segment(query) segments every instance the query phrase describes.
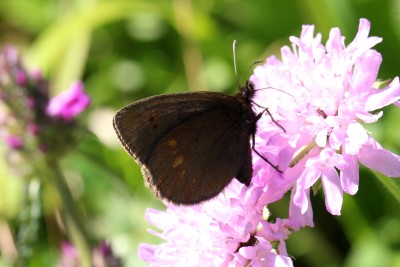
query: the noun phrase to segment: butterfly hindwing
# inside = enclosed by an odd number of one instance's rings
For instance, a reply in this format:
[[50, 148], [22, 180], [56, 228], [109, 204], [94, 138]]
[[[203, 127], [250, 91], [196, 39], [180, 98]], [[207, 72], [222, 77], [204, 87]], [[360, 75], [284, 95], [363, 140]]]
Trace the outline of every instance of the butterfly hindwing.
[[240, 131], [240, 121], [230, 119], [238, 115], [235, 110], [215, 109], [193, 117], [189, 120], [185, 121], [170, 131], [161, 138], [144, 166], [144, 172], [149, 186], [156, 194], [173, 202], [183, 204], [193, 204], [216, 196], [238, 173], [245, 161], [246, 153], [249, 147], [249, 136]]

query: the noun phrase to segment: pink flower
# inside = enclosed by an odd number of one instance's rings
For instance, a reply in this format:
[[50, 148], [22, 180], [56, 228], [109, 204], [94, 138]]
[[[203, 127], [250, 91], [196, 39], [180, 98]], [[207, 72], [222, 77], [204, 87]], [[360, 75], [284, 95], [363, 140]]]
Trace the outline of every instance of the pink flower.
[[23, 146], [23, 141], [21, 137], [19, 136], [17, 136], [11, 135], [7, 137], [5, 141], [8, 146], [13, 149], [21, 149]]
[[61, 247], [62, 257], [60, 262], [58, 265], [58, 267], [78, 267], [80, 266], [79, 259], [79, 255], [77, 250], [68, 242], [63, 241], [61, 245]]
[[83, 89], [84, 85], [79, 81], [75, 81], [70, 87], [67, 91], [63, 92], [56, 96], [50, 99], [49, 103], [46, 110], [47, 114], [51, 117], [58, 117], [68, 121], [72, 119], [84, 110], [90, 105], [90, 96], [86, 95]]
[[[255, 187], [247, 187], [234, 180], [219, 196], [207, 202], [190, 207], [169, 205], [165, 212], [149, 209], [146, 214], [147, 220], [159, 228], [162, 232], [149, 231], [165, 240], [165, 243], [157, 245], [141, 244], [138, 253], [140, 258], [154, 266], [241, 266], [236, 264], [243, 261], [247, 262], [278, 261], [282, 258], [288, 264], [280, 266], [292, 266], [291, 261], [286, 254], [282, 255], [272, 249], [271, 242], [288, 236], [280, 230], [287, 231], [283, 224], [279, 227], [270, 226], [262, 217], [262, 213], [257, 212], [254, 206], [261, 192], [261, 188]], [[248, 256], [252, 253], [257, 256], [253, 259]], [[283, 244], [282, 250], [287, 253]], [[254, 244], [263, 244], [257, 246]]]
[[[371, 48], [382, 40], [377, 37], [368, 37], [370, 26], [367, 20], [361, 18], [358, 35], [346, 48], [343, 37], [337, 28], [332, 29], [326, 45], [321, 44], [321, 34], [314, 35], [314, 26], [304, 26], [300, 38], [291, 36], [292, 48], [282, 47], [282, 60], [272, 57], [268, 58], [265, 64], [256, 68], [251, 79], [257, 89], [253, 101], [258, 105], [252, 105], [257, 112], [263, 112], [261, 106], [267, 107], [276, 121], [285, 128], [285, 132], [270, 120], [269, 116], [264, 116], [257, 122], [256, 149], [274, 164], [278, 165], [281, 174], [258, 156], [253, 153], [253, 175], [251, 184], [248, 188], [235, 180], [217, 197], [207, 202], [188, 207], [168, 205], [166, 211], [147, 210], [147, 220], [160, 229], [160, 232], [149, 231], [165, 240], [161, 245], [142, 244], [139, 249], [139, 257], [153, 266], [294, 266], [286, 251], [285, 242], [291, 232], [307, 226], [313, 227], [313, 213], [310, 197], [310, 189], [319, 181], [323, 188], [327, 210], [334, 215], [340, 215], [344, 192], [351, 195], [357, 193], [359, 180], [358, 162], [391, 177], [400, 177], [400, 157], [381, 147], [364, 128], [361, 123], [374, 123], [382, 116], [382, 111], [376, 114], [372, 112], [390, 104], [400, 105], [400, 85], [398, 77], [382, 90], [375, 86], [382, 55]], [[280, 199], [291, 190], [291, 202], [289, 208], [289, 219], [276, 218], [275, 223], [269, 222], [265, 213], [267, 205]], [[275, 88], [280, 90], [262, 90]]]
[[34, 123], [29, 123], [31, 124], [28, 124], [27, 128], [30, 134], [31, 133], [33, 135], [38, 135], [40, 132], [40, 128], [38, 124]]
[[[385, 106], [398, 102], [400, 98], [400, 85], [397, 77], [385, 88], [379, 89], [374, 86], [382, 59], [380, 54], [371, 48], [382, 40], [377, 37], [368, 37], [370, 24], [367, 20], [361, 18], [358, 32], [354, 40], [346, 47], [339, 29], [333, 27], [325, 47], [321, 42], [321, 34], [314, 35], [314, 26], [304, 26], [300, 38], [291, 36], [292, 48], [282, 47], [282, 61], [274, 57], [268, 58], [265, 64], [256, 68], [251, 79], [256, 88], [278, 88], [288, 94], [275, 90], [259, 90], [253, 100], [259, 105], [268, 107], [274, 117], [285, 129], [285, 134], [265, 116], [259, 121], [257, 149], [264, 152], [271, 161], [279, 163], [280, 168], [284, 171], [283, 175], [272, 171], [270, 167], [253, 155], [254, 168], [270, 175], [259, 178], [259, 173], [255, 173], [258, 183], [265, 183], [266, 189], [263, 198], [270, 198], [278, 192], [281, 197], [289, 188], [293, 188], [291, 209], [298, 221], [290, 220], [296, 228], [312, 224], [310, 210], [309, 189], [321, 178], [327, 210], [334, 215], [340, 215], [344, 192], [355, 195], [359, 184], [358, 162], [391, 177], [400, 177], [400, 157], [382, 148], [369, 134], [360, 123], [374, 123], [382, 116], [382, 112], [370, 113]], [[301, 219], [301, 214], [307, 217]]]
[[[106, 241], [102, 241], [97, 247], [92, 250], [92, 259], [91, 257], [93, 267], [98, 267], [113, 266], [117, 267], [122, 266], [122, 262], [119, 257], [115, 256], [110, 245]], [[61, 257], [57, 267], [78, 267], [82, 266], [80, 256], [78, 251], [73, 245], [66, 241], [61, 242]]]
[[28, 80], [28, 76], [25, 72], [25, 71], [21, 69], [17, 69], [19, 70], [16, 70], [15, 76], [17, 77], [15, 77], [16, 83], [20, 86], [25, 86]]

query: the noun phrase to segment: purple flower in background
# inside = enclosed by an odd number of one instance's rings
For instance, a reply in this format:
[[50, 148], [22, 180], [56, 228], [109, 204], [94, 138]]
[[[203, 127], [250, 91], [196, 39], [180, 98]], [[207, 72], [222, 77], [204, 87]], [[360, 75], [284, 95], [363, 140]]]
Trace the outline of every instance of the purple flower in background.
[[84, 91], [84, 87], [83, 83], [79, 81], [74, 81], [67, 91], [65, 91], [54, 97], [50, 99], [46, 111], [49, 116], [54, 117], [58, 117], [68, 121], [72, 119], [77, 115], [86, 109], [90, 104], [90, 98]]
[[27, 160], [32, 158], [40, 159], [43, 154], [53, 159], [63, 156], [76, 142], [78, 137], [76, 133], [82, 127], [77, 127], [79, 122], [74, 118], [90, 104], [90, 97], [84, 93], [82, 82], [74, 82], [68, 90], [50, 100], [49, 93], [49, 82], [41, 74], [39, 70], [28, 72], [21, 61], [17, 50], [11, 46], [5, 46], [0, 51], [0, 138], [5, 145], [4, 156], [10, 168], [19, 176], [34, 177], [30, 172], [39, 168], [26, 168], [21, 172], [22, 161], [26, 160], [30, 162], [25, 162], [27, 166], [34, 164], [40, 165], [39, 160]]
[[[12, 249], [6, 258], [8, 262], [21, 266], [29, 265], [34, 254], [40, 231], [40, 222], [43, 217], [41, 198], [45, 193], [41, 189], [54, 182], [58, 185], [53, 192], [60, 201], [59, 208], [64, 210], [68, 220], [58, 223], [68, 227], [73, 225], [77, 233], [87, 236], [81, 222], [77, 223], [75, 207], [71, 204], [72, 196], [66, 182], [58, 161], [78, 143], [79, 133], [83, 129], [75, 117], [89, 105], [90, 99], [83, 91], [83, 84], [79, 82], [74, 83], [68, 91], [50, 100], [49, 94], [50, 90], [48, 81], [37, 71], [30, 73], [24, 66], [21, 61], [17, 50], [11, 46], [5, 46], [0, 49], [0, 144], [3, 158], [11, 174], [10, 178], [20, 177], [19, 187], [24, 193], [18, 215], [13, 217], [14, 224], [7, 231], [15, 235], [16, 239], [8, 242]], [[92, 259], [93, 267], [118, 267], [122, 265], [120, 259], [114, 256], [110, 247], [105, 243], [93, 250]], [[58, 266], [63, 267], [77, 267], [81, 265], [80, 252], [68, 243], [62, 243], [62, 258]], [[46, 216], [56, 216], [56, 210], [52, 210]]]
[[79, 259], [79, 255], [77, 250], [68, 242], [63, 241], [61, 245], [61, 249], [62, 257], [60, 262], [58, 265], [58, 267], [78, 267], [80, 266]]
[[[118, 267], [122, 266], [122, 262], [120, 258], [114, 255], [111, 247], [106, 241], [102, 241], [97, 247], [93, 249], [92, 254], [92, 267]], [[58, 262], [58, 267], [78, 267], [82, 266], [81, 263], [79, 254], [76, 248], [71, 244], [69, 242], [63, 241], [61, 245], [61, 256], [59, 264]]]
[[[382, 116], [382, 112], [370, 113], [400, 100], [400, 85], [397, 77], [383, 89], [376, 88], [375, 83], [382, 58], [380, 54], [371, 48], [382, 40], [377, 37], [369, 37], [370, 22], [361, 18], [358, 32], [354, 40], [346, 47], [339, 29], [334, 27], [325, 46], [321, 43], [321, 34], [314, 35], [314, 26], [304, 26], [300, 38], [291, 36], [292, 48], [282, 47], [282, 61], [274, 57], [268, 58], [265, 64], [256, 68], [251, 79], [256, 88], [278, 88], [288, 94], [273, 90], [259, 90], [254, 100], [258, 104], [269, 108], [275, 119], [286, 129], [286, 134], [273, 124], [264, 125], [266, 116], [259, 122], [258, 139], [258, 150], [265, 153], [269, 159], [278, 163], [281, 169], [286, 171], [282, 176], [271, 171], [272, 176], [261, 179], [266, 185], [265, 195], [270, 196], [283, 191], [275, 185], [277, 181], [287, 181], [280, 188], [293, 188], [292, 202], [304, 215], [309, 208], [309, 190], [320, 178], [325, 195], [327, 210], [334, 215], [340, 215], [344, 192], [352, 195], [357, 192], [359, 180], [358, 167], [359, 162], [390, 177], [400, 177], [400, 157], [382, 148], [367, 132], [361, 123], [374, 123]], [[253, 155], [256, 169], [271, 169], [268, 165]]]
[[23, 140], [18, 136], [8, 136], [5, 141], [10, 148], [15, 149], [19, 149], [23, 147]]

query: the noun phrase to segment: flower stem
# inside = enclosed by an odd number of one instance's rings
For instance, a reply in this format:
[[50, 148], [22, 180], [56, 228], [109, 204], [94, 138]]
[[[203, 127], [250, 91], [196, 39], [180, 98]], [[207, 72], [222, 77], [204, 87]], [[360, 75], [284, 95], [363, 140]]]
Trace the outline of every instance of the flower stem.
[[374, 174], [378, 179], [386, 188], [393, 196], [400, 204], [400, 186], [395, 182], [393, 178], [387, 177], [380, 173], [373, 171]]
[[53, 161], [50, 162], [48, 162], [48, 166], [53, 173], [54, 181], [58, 192], [62, 201], [64, 212], [64, 222], [66, 226], [67, 231], [75, 247], [79, 252], [81, 267], [91, 267], [91, 252], [89, 238], [83, 223], [76, 209], [74, 204], [74, 200], [68, 187], [64, 177], [57, 163]]
[[16, 243], [18, 251], [18, 259], [15, 266], [21, 267], [26, 266], [32, 256], [34, 249], [34, 245], [38, 240], [38, 234], [39, 224], [40, 218], [42, 214], [40, 198], [41, 192], [41, 183], [36, 179], [31, 179], [27, 185], [25, 189], [25, 197], [23, 206], [19, 213], [18, 220], [19, 229], [18, 230], [17, 239]]

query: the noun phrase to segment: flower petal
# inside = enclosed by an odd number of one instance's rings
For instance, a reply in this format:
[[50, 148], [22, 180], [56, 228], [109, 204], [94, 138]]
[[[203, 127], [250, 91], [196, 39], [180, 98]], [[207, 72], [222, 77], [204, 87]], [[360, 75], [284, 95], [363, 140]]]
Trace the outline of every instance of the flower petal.
[[138, 249], [138, 256], [141, 260], [146, 261], [151, 261], [152, 258], [157, 248], [157, 246], [144, 243], [140, 243]]
[[369, 50], [357, 59], [353, 73], [353, 79], [351, 83], [351, 94], [361, 94], [368, 91], [372, 86], [376, 80], [380, 65], [382, 61], [382, 57], [379, 53], [374, 50]]
[[341, 169], [340, 177], [341, 185], [344, 191], [349, 194], [353, 195], [358, 191], [359, 181], [359, 170], [357, 158], [354, 156], [346, 154], [343, 154], [343, 157], [347, 164], [347, 167], [342, 170]]
[[366, 102], [366, 110], [369, 111], [373, 111], [381, 108], [400, 100], [400, 86], [399, 77], [397, 77], [385, 88], [380, 90], [376, 88], [376, 93], [375, 93], [368, 97], [367, 101]]
[[[306, 189], [310, 188], [317, 180], [321, 175], [321, 171], [318, 169], [312, 166], [310, 166], [306, 168], [298, 180], [302, 187]], [[309, 161], [313, 160], [311, 159], [307, 160]], [[317, 160], [315, 164], [318, 164]]]
[[[309, 197], [310, 189], [306, 189], [302, 191], [303, 196], [305, 196], [304, 200], [308, 202], [306, 205], [298, 206], [298, 205], [294, 203], [295, 191], [296, 190], [292, 190], [291, 197], [292, 201], [290, 202], [289, 213], [289, 218], [287, 222], [287, 225], [296, 231], [303, 227], [307, 226], [312, 227], [314, 226], [313, 221], [313, 211], [311, 205], [310, 199]], [[307, 208], [302, 208], [305, 207]]]
[[325, 195], [325, 201], [326, 207], [329, 212], [334, 215], [340, 215], [340, 211], [342, 206], [343, 200], [343, 191], [340, 184], [339, 176], [335, 168], [330, 168], [325, 170], [321, 177], [323, 187]]
[[305, 189], [300, 186], [297, 186], [296, 189], [294, 189], [295, 192], [292, 199], [293, 204], [300, 209], [301, 214], [304, 214], [309, 208], [309, 202], [310, 204], [308, 193], [309, 189]]
[[368, 135], [366, 131], [362, 125], [358, 123], [350, 123], [347, 128], [347, 135], [349, 139], [349, 141], [361, 145], [367, 142], [368, 140]]
[[370, 137], [369, 141], [370, 142], [361, 147], [359, 155], [359, 161], [364, 165], [369, 168], [373, 169], [389, 177], [400, 177], [400, 156], [397, 155], [381, 147], [381, 145], [377, 142], [371, 137]]

